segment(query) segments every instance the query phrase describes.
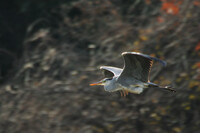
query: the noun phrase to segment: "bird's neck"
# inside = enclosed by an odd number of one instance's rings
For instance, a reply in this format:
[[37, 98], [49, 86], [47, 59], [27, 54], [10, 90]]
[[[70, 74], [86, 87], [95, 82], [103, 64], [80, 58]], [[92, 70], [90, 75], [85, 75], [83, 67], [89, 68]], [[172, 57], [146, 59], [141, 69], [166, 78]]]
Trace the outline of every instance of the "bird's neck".
[[107, 91], [111, 91], [115, 89], [116, 87], [116, 78], [113, 78], [113, 79], [106, 82], [104, 86], [105, 90]]

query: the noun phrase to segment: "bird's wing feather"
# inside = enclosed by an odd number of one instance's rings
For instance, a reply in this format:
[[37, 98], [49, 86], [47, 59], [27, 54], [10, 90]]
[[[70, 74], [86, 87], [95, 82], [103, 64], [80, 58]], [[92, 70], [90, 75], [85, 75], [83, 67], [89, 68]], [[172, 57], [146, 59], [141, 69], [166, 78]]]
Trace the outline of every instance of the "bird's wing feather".
[[119, 78], [120, 81], [120, 79], [122, 80], [126, 77], [134, 77], [134, 78], [144, 82], [148, 82], [149, 78], [149, 73], [153, 63], [153, 60], [157, 61], [164, 65], [167, 63], [157, 58], [153, 57], [143, 54], [135, 52], [125, 52], [123, 53], [122, 53], [124, 60], [124, 67], [122, 72]]
[[102, 66], [99, 68], [104, 70], [104, 73], [105, 77], [110, 78], [114, 76], [117, 76], [121, 74], [122, 70], [123, 69], [115, 67], [109, 66]]

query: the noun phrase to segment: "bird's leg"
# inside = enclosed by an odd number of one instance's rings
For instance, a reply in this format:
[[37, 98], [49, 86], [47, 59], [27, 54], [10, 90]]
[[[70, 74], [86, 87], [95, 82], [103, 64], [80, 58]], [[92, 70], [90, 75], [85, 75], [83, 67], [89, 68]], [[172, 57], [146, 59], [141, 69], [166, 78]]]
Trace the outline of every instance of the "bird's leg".
[[128, 90], [126, 90], [126, 95], [128, 95]]
[[126, 94], [124, 90], [123, 91], [123, 96], [126, 97]]
[[121, 97], [125, 97], [125, 94], [123, 89], [119, 91], [121, 92], [120, 93]]
[[124, 96], [127, 96], [129, 94], [128, 90], [124, 89], [123, 88]]
[[121, 98], [123, 96], [122, 91], [120, 91]]
[[125, 98], [126, 96], [126, 91], [123, 87], [123, 92]]
[[120, 92], [121, 97], [126, 97], [128, 94], [128, 90], [126, 90], [123, 88]]

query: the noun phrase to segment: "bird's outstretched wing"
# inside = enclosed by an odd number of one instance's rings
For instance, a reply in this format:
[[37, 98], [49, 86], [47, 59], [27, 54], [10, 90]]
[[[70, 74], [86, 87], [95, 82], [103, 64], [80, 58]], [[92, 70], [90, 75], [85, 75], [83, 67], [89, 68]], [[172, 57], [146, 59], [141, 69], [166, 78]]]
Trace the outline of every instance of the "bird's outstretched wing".
[[149, 80], [149, 73], [153, 63], [153, 60], [157, 61], [164, 65], [165, 66], [166, 64], [167, 63], [157, 58], [153, 57], [143, 54], [135, 52], [125, 52], [123, 53], [122, 53], [124, 60], [124, 67], [122, 72], [119, 78], [123, 79], [125, 77], [134, 77], [134, 78], [144, 82], [148, 82]]
[[119, 76], [121, 74], [122, 70], [123, 69], [115, 67], [107, 66], [102, 66], [99, 68], [104, 70], [104, 74], [106, 78], [112, 78], [114, 76]]

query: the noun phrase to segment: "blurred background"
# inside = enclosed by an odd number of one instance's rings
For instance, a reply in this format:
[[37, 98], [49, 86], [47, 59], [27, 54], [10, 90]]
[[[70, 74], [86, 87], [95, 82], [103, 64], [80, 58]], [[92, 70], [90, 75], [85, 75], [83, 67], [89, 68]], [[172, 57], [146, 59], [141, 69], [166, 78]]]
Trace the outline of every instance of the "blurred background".
[[[0, 133], [7, 133], [122, 133], [196, 133], [200, 132], [200, 49], [200, 0], [58, 0], [41, 1], [33, 0], [8, 0], [0, 2], [0, 119]], [[159, 64], [155, 63], [152, 69], [150, 78], [152, 82], [162, 85], [170, 85], [176, 88], [177, 92], [173, 93], [156, 89], [149, 89], [140, 95], [130, 94], [125, 98], [120, 96], [120, 93], [109, 93], [104, 91], [103, 86], [91, 87], [88, 85], [103, 78], [102, 72], [98, 69], [100, 65], [110, 65], [118, 67], [123, 67], [123, 60], [120, 54], [125, 51], [130, 51], [141, 52], [164, 60], [168, 63], [167, 67], [163, 67]]]

